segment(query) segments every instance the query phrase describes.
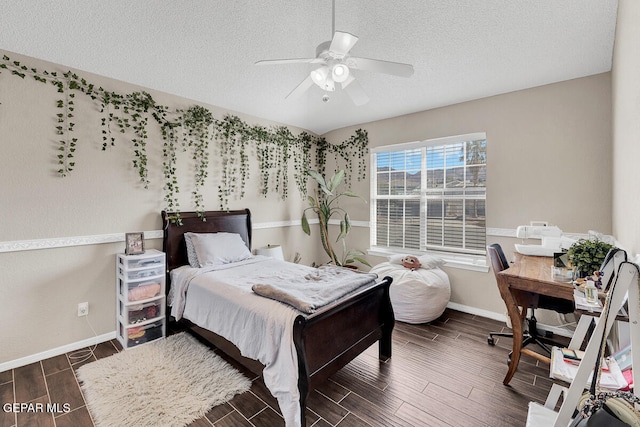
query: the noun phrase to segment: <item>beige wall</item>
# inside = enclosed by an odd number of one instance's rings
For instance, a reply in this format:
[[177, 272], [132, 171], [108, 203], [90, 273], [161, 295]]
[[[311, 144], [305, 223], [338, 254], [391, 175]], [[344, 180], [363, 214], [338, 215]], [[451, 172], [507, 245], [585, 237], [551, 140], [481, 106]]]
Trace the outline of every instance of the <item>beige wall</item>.
[[640, 181], [640, 170], [638, 166], [640, 157], [640, 58], [637, 54], [640, 50], [640, 2], [632, 0], [619, 0], [618, 17], [612, 69], [613, 125], [613, 229], [621, 244], [635, 257], [640, 251], [640, 199], [638, 195], [638, 185]]
[[[150, 135], [149, 160], [152, 182], [149, 189], [142, 188], [131, 165], [131, 146], [123, 140], [103, 153], [100, 120], [96, 106], [80, 95], [76, 99], [76, 135], [79, 139], [75, 170], [66, 178], [57, 177], [55, 121], [57, 92], [52, 85], [44, 85], [27, 77], [24, 81], [5, 72], [0, 77], [0, 233], [0, 244], [24, 240], [98, 236], [135, 231], [156, 231], [161, 229], [160, 212], [163, 208], [162, 178], [160, 169], [162, 140], [158, 135]], [[84, 319], [77, 317], [77, 304], [88, 300], [90, 308], [89, 320], [99, 336], [115, 331], [115, 254], [124, 250], [124, 242], [0, 253], [0, 298], [3, 308], [0, 313], [0, 364], [90, 338], [94, 335]], [[274, 194], [264, 198], [258, 194], [259, 174], [254, 162], [245, 199], [230, 201], [230, 209], [250, 208], [255, 225], [299, 220], [304, 204], [291, 179], [289, 197], [285, 204]], [[315, 238], [305, 236], [298, 225], [253, 230], [253, 248], [281, 243], [286, 258], [291, 260], [297, 250], [301, 253], [303, 263], [310, 264], [320, 258]], [[204, 195], [206, 209], [219, 210], [216, 178], [218, 169], [215, 151], [211, 156], [210, 179]], [[121, 94], [145, 89], [87, 73], [78, 72], [96, 84]], [[181, 209], [191, 210], [188, 155], [183, 153], [181, 161], [184, 173], [181, 177]], [[175, 108], [188, 108], [193, 101], [149, 90], [158, 103]], [[64, 67], [11, 53], [0, 51], [12, 58], [39, 69], [66, 71]], [[256, 118], [237, 114], [250, 124], [279, 125]], [[222, 118], [227, 110], [207, 105], [216, 118]], [[148, 247], [161, 249], [162, 239], [147, 240]]]
[[[546, 220], [569, 233], [586, 233], [589, 229], [611, 234], [611, 105], [610, 72], [597, 75], [520, 91], [338, 130], [325, 135], [330, 142], [342, 140], [360, 126], [368, 131], [371, 147], [478, 132], [486, 132], [488, 145], [487, 154], [487, 228], [512, 229], [533, 220]], [[504, 313], [504, 307], [497, 291], [492, 271], [488, 273], [446, 268], [452, 283], [452, 302], [495, 313]], [[352, 219], [368, 221], [369, 207], [352, 203], [350, 207]], [[487, 243], [500, 242], [510, 257], [515, 239], [488, 235]], [[352, 239], [351, 246], [369, 248], [368, 233], [360, 233], [358, 239]], [[360, 195], [369, 195], [369, 180], [353, 186]], [[375, 258], [373, 262], [382, 262], [384, 258]]]

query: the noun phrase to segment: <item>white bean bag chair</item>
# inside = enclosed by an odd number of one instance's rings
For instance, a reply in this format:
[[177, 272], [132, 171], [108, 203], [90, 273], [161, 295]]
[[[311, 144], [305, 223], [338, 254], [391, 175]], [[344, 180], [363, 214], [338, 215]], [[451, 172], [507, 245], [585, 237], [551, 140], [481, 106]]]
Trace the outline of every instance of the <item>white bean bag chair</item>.
[[438, 267], [445, 263], [441, 259], [427, 255], [418, 257], [423, 266], [414, 270], [403, 267], [401, 261], [404, 256], [398, 255], [389, 256], [389, 261], [376, 265], [370, 270], [381, 278], [388, 276], [393, 279], [390, 289], [390, 297], [393, 307], [396, 320], [414, 324], [429, 322], [436, 319], [443, 313], [450, 298], [451, 291], [448, 275]]

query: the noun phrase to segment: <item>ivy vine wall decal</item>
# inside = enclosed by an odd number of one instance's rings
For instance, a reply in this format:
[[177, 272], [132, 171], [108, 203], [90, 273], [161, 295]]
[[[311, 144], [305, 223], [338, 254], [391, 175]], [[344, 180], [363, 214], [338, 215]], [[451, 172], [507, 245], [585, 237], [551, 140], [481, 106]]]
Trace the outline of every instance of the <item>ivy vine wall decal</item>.
[[327, 155], [333, 155], [337, 165], [346, 171], [346, 184], [350, 185], [354, 176], [360, 181], [366, 178], [366, 155], [368, 151], [368, 136], [366, 130], [359, 129], [347, 140], [339, 144], [329, 144], [326, 139], [303, 132], [295, 136], [287, 126], [266, 127], [248, 124], [235, 115], [226, 115], [221, 119], [216, 119], [209, 109], [196, 104], [186, 109], [170, 107], [158, 104], [149, 93], [143, 91], [121, 94], [96, 86], [71, 71], [61, 73], [33, 68], [4, 56], [0, 64], [0, 77], [9, 75], [24, 79], [29, 76], [39, 83], [53, 85], [59, 94], [57, 105], [57, 172], [62, 178], [71, 173], [75, 166], [75, 155], [79, 142], [74, 136], [75, 94], [85, 95], [97, 104], [101, 117], [102, 151], [115, 144], [122, 138], [130, 142], [132, 147], [132, 163], [144, 188], [149, 186], [149, 148], [156, 148], [149, 139], [149, 128], [156, 125], [162, 138], [162, 157], [164, 201], [166, 211], [180, 212], [177, 153], [181, 150], [190, 154], [193, 162], [193, 200], [195, 212], [205, 211], [202, 190], [207, 184], [210, 170], [209, 157], [213, 148], [221, 160], [221, 170], [217, 172], [217, 191], [220, 208], [227, 209], [230, 197], [243, 198], [250, 171], [250, 156], [255, 155], [258, 164], [260, 177], [260, 193], [265, 196], [272, 191], [286, 200], [289, 190], [289, 169], [293, 170], [295, 184], [300, 194], [306, 195], [307, 172], [312, 168], [324, 175]]

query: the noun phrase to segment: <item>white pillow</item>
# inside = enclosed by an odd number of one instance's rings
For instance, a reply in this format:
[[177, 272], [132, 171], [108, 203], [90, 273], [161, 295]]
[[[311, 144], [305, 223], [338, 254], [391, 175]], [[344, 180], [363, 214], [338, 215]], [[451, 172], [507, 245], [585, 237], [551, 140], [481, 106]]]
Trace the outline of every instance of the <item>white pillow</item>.
[[[441, 266], [445, 264], [445, 261], [439, 257], [427, 254], [422, 255], [417, 257], [421, 264], [421, 268], [428, 269], [433, 269]], [[402, 265], [402, 259], [408, 255], [402, 254], [396, 254], [388, 256], [388, 261], [393, 264]]]
[[194, 268], [199, 268], [200, 266], [197, 255], [196, 251], [191, 238], [194, 233], [188, 232], [184, 234], [187, 253], [187, 258], [190, 266]]
[[218, 233], [190, 233], [190, 237], [197, 257], [199, 267], [220, 265], [244, 260], [251, 257], [252, 254], [239, 234], [233, 233], [220, 232]]

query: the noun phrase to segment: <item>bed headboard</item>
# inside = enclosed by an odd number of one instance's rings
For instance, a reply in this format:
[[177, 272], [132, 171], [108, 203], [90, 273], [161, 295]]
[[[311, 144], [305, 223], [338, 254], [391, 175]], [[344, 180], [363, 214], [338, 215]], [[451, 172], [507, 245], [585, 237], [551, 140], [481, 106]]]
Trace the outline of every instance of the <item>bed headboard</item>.
[[163, 250], [166, 255], [167, 272], [174, 268], [188, 264], [184, 233], [189, 232], [202, 233], [229, 232], [239, 234], [251, 251], [251, 215], [249, 209], [230, 211], [204, 211], [205, 222], [196, 212], [180, 212], [180, 217], [182, 221], [182, 226], [170, 220], [175, 217], [176, 213], [162, 211], [163, 231], [164, 229]]

